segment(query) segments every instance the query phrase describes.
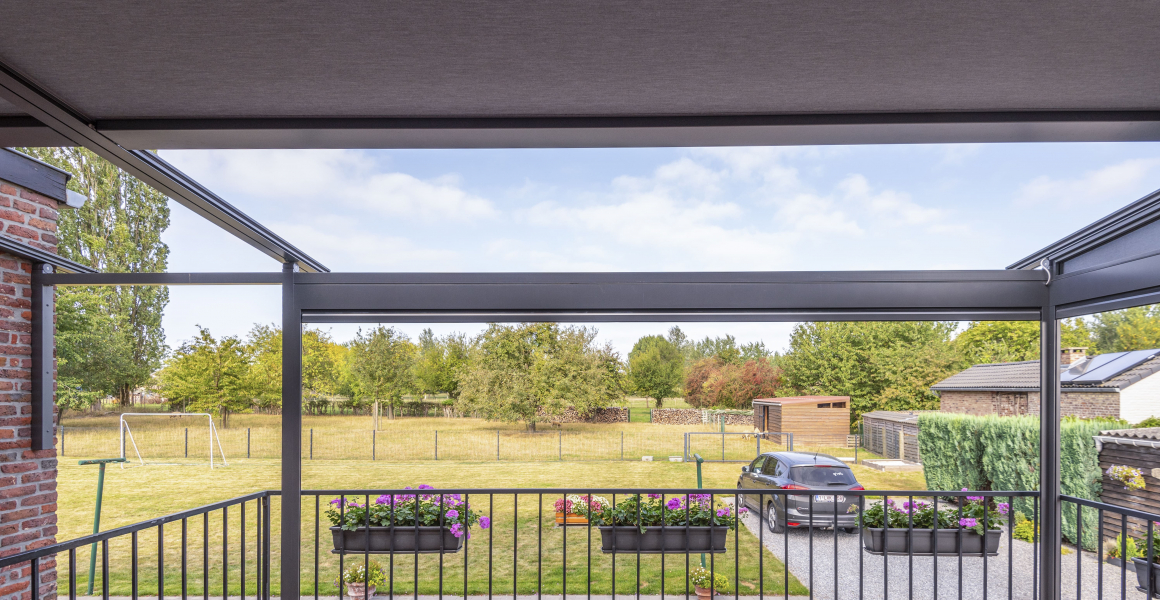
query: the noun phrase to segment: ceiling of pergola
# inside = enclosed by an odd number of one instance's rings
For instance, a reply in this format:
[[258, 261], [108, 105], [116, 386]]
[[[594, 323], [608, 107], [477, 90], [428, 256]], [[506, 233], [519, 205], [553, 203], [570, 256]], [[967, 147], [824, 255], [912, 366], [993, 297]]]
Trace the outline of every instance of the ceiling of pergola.
[[[214, 140], [203, 132], [252, 127], [244, 119], [289, 118], [262, 126], [269, 130], [349, 129], [348, 141], [373, 147], [375, 139], [353, 131], [376, 128], [372, 122], [297, 122], [293, 119], [461, 119], [567, 117], [789, 117], [772, 123], [813, 125], [819, 142], [828, 143], [823, 127], [860, 122], [858, 115], [876, 115], [884, 122], [964, 117], [977, 122], [979, 113], [1027, 113], [1031, 122], [1058, 111], [1160, 111], [1160, 45], [1153, 43], [1160, 4], [1153, 2], [1050, 3], [810, 2], [546, 2], [539, 0], [500, 2], [242, 2], [150, 3], [107, 0], [100, 2], [58, 1], [1, 4], [0, 60], [118, 139], [124, 130], [166, 130], [169, 137], [138, 134], [137, 141], [172, 146], [205, 146]], [[251, 145], [301, 145], [306, 139], [255, 135]], [[1039, 139], [1035, 127], [1011, 130], [1007, 138]], [[1148, 139], [1152, 128], [1125, 130], [1113, 136]], [[1110, 121], [1149, 121], [1145, 115], [1110, 117]], [[20, 114], [10, 103], [0, 101], [0, 115]], [[431, 127], [450, 127], [450, 121], [433, 121]], [[338, 142], [321, 135], [319, 146]]]

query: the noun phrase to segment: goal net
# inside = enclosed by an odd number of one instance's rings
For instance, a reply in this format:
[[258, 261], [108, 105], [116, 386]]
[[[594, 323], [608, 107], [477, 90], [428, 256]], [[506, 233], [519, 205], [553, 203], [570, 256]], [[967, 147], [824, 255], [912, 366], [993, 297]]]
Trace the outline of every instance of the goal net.
[[[125, 413], [120, 416], [120, 456], [131, 461], [135, 455], [137, 465], [186, 464], [190, 458], [197, 464], [204, 464], [204, 459], [208, 459], [211, 470], [217, 466], [229, 466], [211, 413]], [[130, 425], [130, 420], [138, 424], [136, 432]]]

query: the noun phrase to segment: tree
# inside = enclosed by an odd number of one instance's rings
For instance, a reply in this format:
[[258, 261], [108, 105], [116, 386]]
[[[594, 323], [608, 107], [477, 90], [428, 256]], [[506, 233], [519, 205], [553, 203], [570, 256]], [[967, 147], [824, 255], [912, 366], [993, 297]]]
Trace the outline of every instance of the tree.
[[702, 359], [693, 365], [685, 382], [686, 402], [695, 407], [736, 409], [749, 408], [754, 399], [775, 397], [781, 384], [781, 371], [766, 358], [747, 361], [740, 365], [726, 362], [721, 358], [715, 356]]
[[1092, 318], [1091, 327], [1095, 348], [1102, 353], [1149, 349], [1160, 347], [1160, 305], [1152, 305], [1096, 314]]
[[[106, 272], [165, 272], [169, 249], [161, 240], [161, 234], [169, 226], [170, 214], [166, 197], [88, 150], [76, 147], [57, 148], [22, 148], [24, 152], [74, 174], [67, 187], [88, 196], [88, 200], [81, 209], [61, 211], [58, 219], [59, 255]], [[75, 356], [105, 355], [100, 360], [73, 360], [70, 376], [87, 386], [100, 385], [99, 391], [117, 396], [123, 405], [129, 403], [132, 390], [148, 381], [152, 372], [158, 368], [166, 350], [161, 318], [169, 297], [168, 288], [153, 286], [115, 286], [94, 288], [64, 287], [58, 289], [58, 305], [78, 305], [98, 310], [87, 322], [101, 331], [115, 332], [102, 338], [62, 335], [58, 340], [58, 351]], [[116, 363], [117, 369], [101, 372], [102, 363]], [[84, 348], [74, 349], [68, 346], [74, 342], [86, 344]]]
[[535, 431], [537, 422], [550, 420], [571, 406], [583, 415], [606, 406], [615, 392], [608, 389], [609, 382], [616, 379], [609, 372], [609, 349], [596, 349], [593, 343], [597, 330], [580, 327], [562, 327], [549, 323], [527, 323], [509, 326], [492, 323], [474, 342], [468, 365], [461, 378], [459, 404], [463, 412], [479, 412], [489, 419], [525, 423], [528, 430]]
[[402, 400], [403, 396], [415, 390], [415, 382], [412, 369], [416, 348], [406, 335], [393, 328], [388, 328], [381, 325], [365, 333], [360, 329], [350, 344], [350, 355], [351, 369], [357, 382], [358, 390], [368, 398], [378, 401], [385, 401], [388, 406], [388, 418], [393, 418], [395, 408]]
[[436, 338], [430, 328], [423, 330], [419, 338], [418, 351], [415, 367], [415, 378], [419, 391], [425, 394], [447, 393], [452, 400], [457, 399], [460, 393], [460, 374], [467, 362], [469, 353], [469, 344], [465, 335], [461, 333], [453, 333], [441, 338]]
[[[258, 406], [264, 408], [280, 408], [282, 403], [282, 330], [274, 325], [255, 324], [247, 336], [246, 349], [251, 361], [249, 376], [251, 388]], [[346, 357], [344, 351], [335, 352], [335, 348], [342, 348], [339, 344], [335, 344], [327, 332], [308, 328], [303, 331], [302, 339], [303, 349], [302, 384], [304, 396], [312, 397], [336, 395], [343, 391], [344, 365], [339, 363]]]
[[949, 340], [957, 325], [952, 322], [836, 322], [832, 323], [804, 323], [796, 326], [791, 336], [790, 351], [780, 359], [785, 385], [779, 389], [779, 395], [835, 395], [851, 397], [851, 413], [854, 423], [859, 422], [863, 413], [872, 410], [909, 410], [938, 408], [939, 399], [928, 387], [960, 369], [962, 364]]
[[251, 383], [249, 358], [246, 344], [233, 335], [216, 340], [206, 328], [199, 327], [199, 334], [178, 348], [158, 376], [162, 394], [172, 402], [181, 401], [184, 412], [217, 412], [222, 421], [223, 427], [228, 427], [228, 413], [250, 409], [254, 392]]
[[629, 354], [629, 374], [633, 389], [638, 394], [654, 399], [656, 408], [662, 408], [664, 398], [679, 397], [684, 377], [684, 358], [678, 348], [666, 338], [658, 335], [640, 337]]
[[[958, 334], [954, 340], [955, 347], [969, 364], [982, 364], [1036, 360], [1040, 358], [1039, 335], [1040, 324], [1036, 321], [982, 321], [970, 323], [966, 329]], [[1063, 347], [1093, 347], [1093, 341], [1086, 322], [1081, 319], [1071, 319], [1061, 322], [1061, 341]]]

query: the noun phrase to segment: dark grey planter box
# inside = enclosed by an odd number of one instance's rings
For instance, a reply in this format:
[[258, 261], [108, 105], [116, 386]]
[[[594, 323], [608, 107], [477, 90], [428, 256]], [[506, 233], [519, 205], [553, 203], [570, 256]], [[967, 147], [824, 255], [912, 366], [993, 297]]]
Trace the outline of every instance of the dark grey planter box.
[[1149, 570], [1146, 559], [1140, 558], [1133, 558], [1132, 561], [1136, 568], [1135, 569], [1139, 590], [1147, 593], [1148, 582], [1146, 578], [1150, 573], [1153, 597], [1160, 598], [1160, 564], [1154, 563]]
[[[958, 556], [960, 552], [964, 556], [983, 556], [983, 537], [973, 531], [954, 529], [920, 529], [898, 528], [883, 529], [879, 528], [864, 528], [862, 533], [866, 552], [874, 554], [909, 555], [924, 556], [939, 555]], [[997, 556], [1002, 530], [988, 530], [986, 537], [986, 555]]]
[[603, 553], [631, 553], [652, 554], [671, 553], [676, 554], [699, 553], [725, 553], [728, 528], [724, 526], [711, 528], [706, 526], [688, 527], [677, 526], [649, 526], [641, 533], [640, 528], [635, 526], [600, 526]]
[[1129, 571], [1135, 572], [1136, 566], [1134, 563], [1130, 562], [1126, 565], [1118, 558], [1113, 557], [1107, 559], [1106, 563], [1115, 568], [1125, 568]]
[[399, 527], [369, 527], [369, 534], [365, 527], [354, 531], [345, 531], [338, 527], [330, 527], [334, 546], [333, 554], [359, 554], [426, 553], [456, 553], [462, 548], [463, 538], [454, 536], [449, 529], [435, 526], [425, 526], [415, 527], [401, 526]]

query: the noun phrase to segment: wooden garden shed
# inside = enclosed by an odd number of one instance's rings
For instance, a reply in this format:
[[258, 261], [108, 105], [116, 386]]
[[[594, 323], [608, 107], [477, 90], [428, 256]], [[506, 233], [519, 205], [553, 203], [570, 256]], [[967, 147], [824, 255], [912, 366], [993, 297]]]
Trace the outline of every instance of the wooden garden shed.
[[[1102, 489], [1100, 501], [1118, 506], [1151, 513], [1160, 512], [1160, 436], [1160, 428], [1132, 429], [1104, 431], [1094, 437], [1099, 457], [1099, 467], [1102, 473]], [[1138, 490], [1130, 489], [1122, 483], [1111, 479], [1106, 472], [1109, 468], [1116, 465], [1127, 466], [1139, 471], [1144, 481], [1144, 488]], [[1103, 538], [1113, 538], [1121, 532], [1120, 516], [1105, 512]], [[1147, 533], [1147, 521], [1128, 516], [1127, 525], [1131, 536], [1140, 539]]]
[[755, 428], [763, 432], [793, 433], [796, 441], [829, 441], [840, 442], [844, 446], [846, 437], [850, 430], [850, 399], [846, 396], [802, 396], [796, 397], [757, 399], [753, 400]]

